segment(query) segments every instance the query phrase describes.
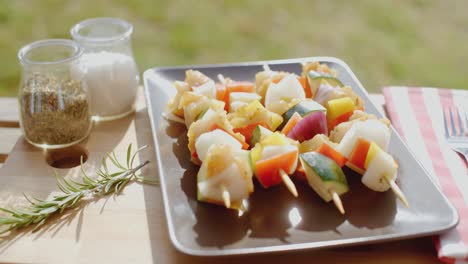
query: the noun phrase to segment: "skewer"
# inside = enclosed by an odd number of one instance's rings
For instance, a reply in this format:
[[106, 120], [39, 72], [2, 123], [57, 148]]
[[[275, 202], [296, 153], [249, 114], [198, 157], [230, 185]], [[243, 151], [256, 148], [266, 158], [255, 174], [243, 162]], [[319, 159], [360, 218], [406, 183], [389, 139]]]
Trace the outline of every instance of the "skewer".
[[395, 182], [394, 180], [390, 180], [386, 177], [384, 177], [384, 178], [390, 186], [392, 190], [397, 196], [404, 205], [408, 208], [410, 207], [408, 202], [405, 196], [399, 187]]
[[230, 208], [231, 204], [230, 200], [230, 196], [229, 192], [225, 186], [223, 185], [221, 185], [222, 196], [224, 203], [224, 204], [226, 208]]
[[342, 202], [339, 196], [335, 191], [331, 190], [329, 191], [332, 196], [333, 200], [333, 201], [335, 205], [340, 212], [341, 214], [345, 214], [345, 212], [344, 208], [342, 204]]
[[271, 70], [268, 64], [263, 64], [263, 70], [266, 71], [271, 71]]
[[294, 197], [298, 197], [298, 193], [296, 188], [294, 184], [290, 178], [289, 176], [284, 170], [280, 169], [279, 171], [281, 178], [283, 182], [291, 193], [292, 193]]
[[219, 81], [223, 84], [226, 84], [226, 80], [222, 74], [218, 74], [217, 77]]

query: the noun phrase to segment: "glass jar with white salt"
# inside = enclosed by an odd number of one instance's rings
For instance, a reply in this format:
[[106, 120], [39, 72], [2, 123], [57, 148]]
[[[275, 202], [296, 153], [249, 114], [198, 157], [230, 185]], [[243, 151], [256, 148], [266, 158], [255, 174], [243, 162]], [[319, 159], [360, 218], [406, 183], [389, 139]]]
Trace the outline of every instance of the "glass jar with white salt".
[[84, 48], [84, 53], [78, 65], [73, 69], [73, 73], [79, 76], [83, 76], [88, 88], [90, 100], [90, 108], [94, 120], [112, 120], [126, 116], [134, 111], [134, 104], [139, 83], [139, 74], [137, 66], [133, 56], [131, 45], [131, 39], [133, 30], [133, 26], [129, 23], [123, 20], [114, 18], [93, 18], [81, 22], [73, 26], [71, 30], [72, 38]]

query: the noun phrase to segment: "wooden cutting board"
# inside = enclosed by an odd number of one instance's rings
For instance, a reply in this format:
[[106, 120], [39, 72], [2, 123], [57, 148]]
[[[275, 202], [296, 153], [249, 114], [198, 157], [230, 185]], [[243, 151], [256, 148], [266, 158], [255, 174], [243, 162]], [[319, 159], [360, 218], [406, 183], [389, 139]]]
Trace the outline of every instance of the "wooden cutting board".
[[[0, 240], [0, 262], [57, 263], [236, 263], [282, 263], [290, 261], [297, 262], [334, 263], [439, 263], [430, 238], [422, 238], [397, 242], [328, 250], [215, 258], [192, 257], [178, 252], [171, 244], [168, 236], [161, 193], [159, 186], [145, 185], [133, 183], [127, 186], [121, 195], [88, 200], [81, 203], [77, 210], [68, 210], [65, 215], [50, 219], [47, 225], [34, 234], [27, 229], [2, 236]], [[102, 156], [109, 151], [115, 151], [118, 157], [125, 158], [127, 145], [132, 143], [134, 147], [150, 146], [138, 156], [137, 163], [149, 160], [150, 164], [140, 172], [147, 177], [158, 177], [150, 125], [142, 91], [140, 91], [137, 102], [136, 112], [128, 117], [115, 121], [99, 123], [95, 125], [89, 138], [71, 151], [52, 155], [30, 145], [20, 136], [17, 119], [15, 100], [0, 99], [0, 132], [1, 150], [12, 148], [10, 153], [0, 153], [0, 162], [5, 161], [0, 170], [0, 206], [4, 207], [25, 204], [22, 192], [40, 198], [46, 198], [58, 192], [53, 175], [54, 168], [49, 165], [47, 159], [60, 159], [60, 154], [74, 153], [76, 158], [82, 150], [87, 153], [88, 158], [84, 168], [91, 173], [99, 168]], [[68, 169], [56, 169], [60, 176], [76, 179], [80, 178], [79, 167]], [[374, 98], [382, 101], [382, 96]]]

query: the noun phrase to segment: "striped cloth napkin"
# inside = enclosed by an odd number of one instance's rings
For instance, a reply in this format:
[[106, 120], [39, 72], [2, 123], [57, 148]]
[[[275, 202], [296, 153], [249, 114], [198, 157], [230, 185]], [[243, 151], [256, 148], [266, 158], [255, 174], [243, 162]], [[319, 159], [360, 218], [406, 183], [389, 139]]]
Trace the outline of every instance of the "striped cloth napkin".
[[430, 88], [396, 87], [384, 87], [383, 92], [385, 99], [387, 113], [393, 125], [422, 164], [458, 211], [460, 217], [460, 221], [457, 227], [433, 239], [440, 260], [449, 263], [468, 263], [468, 173], [467, 166], [463, 159], [450, 148], [446, 142], [444, 126], [443, 110], [451, 106], [458, 106], [468, 111], [468, 91]]

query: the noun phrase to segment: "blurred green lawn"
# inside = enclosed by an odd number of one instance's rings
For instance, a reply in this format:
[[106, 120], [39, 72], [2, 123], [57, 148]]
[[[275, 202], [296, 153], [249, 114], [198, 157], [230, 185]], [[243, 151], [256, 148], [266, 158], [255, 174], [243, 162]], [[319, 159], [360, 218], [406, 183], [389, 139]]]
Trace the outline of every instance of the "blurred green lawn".
[[141, 72], [150, 67], [168, 65], [217, 63], [274, 59], [310, 56], [336, 56], [348, 63], [368, 90], [376, 92], [386, 85], [409, 85], [445, 87], [468, 89], [466, 66], [468, 59], [468, 1], [432, 1], [428, 0], [366, 1], [305, 1], [235, 0], [229, 1], [213, 0], [193, 1], [171, 0], [158, 1], [132, 0], [92, 0], [72, 1], [50, 0], [0, 0], [0, 96], [16, 96], [20, 71], [16, 56], [18, 49], [29, 42], [46, 38], [69, 38], [69, 27], [81, 20], [92, 17], [105, 16], [119, 17], [127, 20], [135, 26], [133, 48]]

